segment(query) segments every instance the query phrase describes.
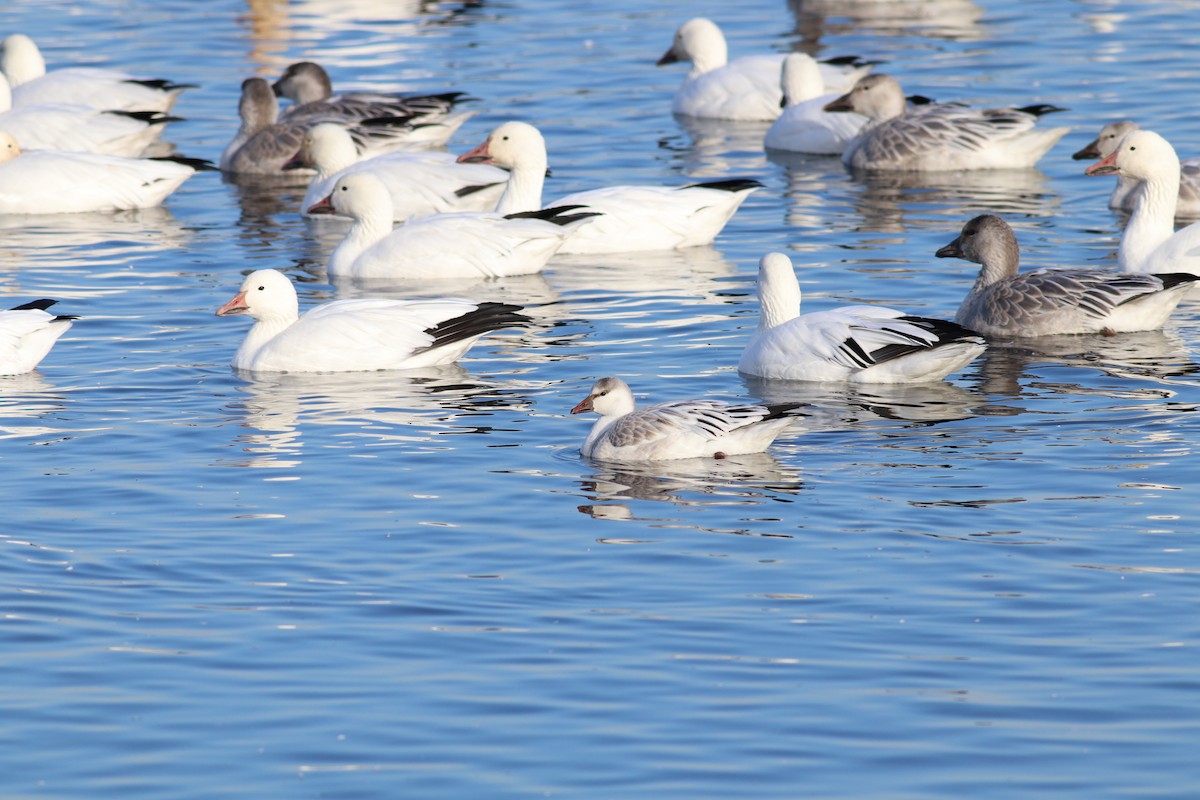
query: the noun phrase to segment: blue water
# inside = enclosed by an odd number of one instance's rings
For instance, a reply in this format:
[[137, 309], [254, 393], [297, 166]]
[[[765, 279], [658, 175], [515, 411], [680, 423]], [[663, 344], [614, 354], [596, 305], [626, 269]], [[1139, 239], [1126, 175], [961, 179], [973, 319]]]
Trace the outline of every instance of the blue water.
[[[254, 2], [23, 2], [6, 7], [3, 27], [33, 35], [53, 65], [96, 63], [194, 82], [165, 137], [183, 154], [214, 159], [235, 130], [239, 82], [308, 57], [326, 63], [339, 86], [470, 91], [480, 112], [451, 143], [460, 153], [510, 117], [535, 122], [549, 139], [552, 195], [614, 183], [676, 184], [706, 176], [751, 176], [764, 182], [710, 249], [619, 257], [558, 257], [543, 275], [457, 289], [456, 294], [522, 301], [539, 325], [484, 338], [458, 366], [424, 373], [245, 377], [227, 367], [246, 321], [213, 317], [250, 269], [279, 267], [298, 281], [303, 307], [348, 294], [327, 284], [322, 265], [339, 232], [298, 218], [299, 190], [235, 185], [198, 174], [159, 209], [135, 213], [0, 220], [0, 291], [14, 303], [46, 295], [82, 318], [34, 374], [0, 379], [0, 463], [6, 486], [0, 553], [0, 796], [7, 798], [983, 798], [1192, 798], [1200, 796], [1200, 514], [1197, 507], [1200, 303], [1188, 302], [1161, 333], [1048, 341], [1038, 348], [998, 347], [946, 383], [906, 388], [853, 389], [748, 383], [733, 368], [757, 315], [752, 282], [760, 254], [783, 249], [797, 262], [808, 309], [868, 301], [949, 317], [974, 278], [973, 264], [932, 257], [977, 212], [999, 212], [1018, 229], [1026, 266], [1111, 266], [1122, 220], [1106, 208], [1110, 180], [1085, 177], [1070, 156], [1111, 119], [1131, 116], [1197, 156], [1195, 6], [1171, 2], [838, 2], [828, 17], [781, 2]], [[985, 104], [1054, 102], [1073, 131], [1033, 171], [858, 182], [835, 159], [766, 157], [759, 126], [686, 126], [668, 113], [683, 68], [654, 68], [678, 23], [702, 13], [724, 25], [733, 55], [792, 48], [881, 59], [910, 92]], [[597, 376], [621, 374], [644, 401], [700, 396], [804, 399], [812, 416], [764, 455], [621, 469], [583, 462], [577, 449], [592, 421], [567, 414]]]

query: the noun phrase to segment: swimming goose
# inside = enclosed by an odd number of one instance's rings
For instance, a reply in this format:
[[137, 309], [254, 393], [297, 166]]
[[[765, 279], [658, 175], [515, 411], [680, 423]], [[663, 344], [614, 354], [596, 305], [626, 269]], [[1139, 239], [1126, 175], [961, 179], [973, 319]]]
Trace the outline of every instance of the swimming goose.
[[940, 380], [965, 366], [985, 350], [985, 340], [973, 331], [950, 321], [909, 315], [897, 310], [878, 306], [854, 305], [800, 315], [801, 291], [790, 260], [784, 253], [768, 253], [760, 259], [758, 279], [760, 318], [758, 329], [747, 345], [737, 366], [740, 373], [770, 379], [804, 381], [833, 381], [857, 383], [913, 383]]
[[732, 404], [703, 399], [663, 402], [638, 410], [630, 388], [621, 378], [607, 377], [595, 381], [587, 397], [571, 409], [572, 414], [594, 412], [600, 415], [581, 448], [582, 455], [589, 458], [616, 461], [648, 461], [707, 457], [714, 458], [764, 451], [792, 421], [791, 413], [799, 404], [760, 405], [756, 404]]
[[1136, 194], [1134, 209], [1123, 233], [1118, 250], [1118, 264], [1121, 271], [1138, 273], [1187, 272], [1200, 275], [1200, 222], [1175, 231], [1174, 226], [1175, 209], [1179, 195], [1180, 164], [1173, 147], [1161, 136], [1151, 131], [1137, 130], [1128, 134], [1111, 154], [1084, 170], [1087, 175], [1117, 174], [1138, 181], [1142, 187]]
[[[222, 171], [247, 175], [284, 175], [284, 167], [301, 147], [304, 134], [310, 128], [323, 122], [341, 125], [349, 132], [361, 156], [368, 157], [400, 149], [410, 149], [415, 144], [411, 137], [416, 128], [403, 117], [395, 117], [358, 121], [345, 120], [334, 115], [311, 114], [279, 119], [278, 102], [268, 83], [263, 78], [250, 78], [243, 81], [239, 107], [241, 122], [238, 132], [223, 151], [220, 162]], [[300, 176], [311, 174], [311, 170], [298, 170], [291, 173]]]
[[9, 375], [25, 373], [32, 370], [43, 360], [55, 343], [72, 325], [77, 315], [56, 316], [45, 310], [58, 301], [49, 299], [40, 299], [0, 312], [0, 374]]
[[[672, 45], [657, 62], [659, 66], [680, 62], [691, 62], [692, 68], [674, 96], [671, 112], [682, 116], [752, 121], [772, 121], [780, 115], [782, 95], [780, 83], [781, 54], [743, 57], [732, 62], [727, 61], [727, 44], [719, 27], [707, 18], [693, 18], [677, 28]], [[822, 81], [829, 91], [844, 91], [872, 69], [872, 65], [847, 56], [821, 64]]]
[[994, 215], [980, 215], [967, 222], [956, 239], [936, 252], [936, 256], [961, 258], [982, 265], [978, 278], [960, 307], [955, 321], [989, 336], [1033, 337], [1060, 334], [1106, 333], [1153, 330], [1161, 327], [1184, 295], [1200, 277], [1186, 273], [1138, 274], [1079, 269], [1044, 269], [1018, 274], [1019, 250], [1014, 232], [1004, 220]]
[[[1175, 213], [1177, 217], [1200, 217], [1200, 157], [1181, 161], [1179, 191]], [[1130, 119], [1105, 124], [1096, 139], [1072, 155], [1074, 160], [1103, 159], [1113, 153], [1123, 138], [1129, 133], [1141, 127]], [[1132, 212], [1136, 203], [1136, 192], [1140, 185], [1138, 180], [1120, 174], [1109, 200], [1109, 207]]]
[[0, 131], [0, 214], [46, 214], [121, 210], [156, 206], [198, 170], [213, 168], [207, 162], [175, 156], [145, 159], [87, 153], [34, 150], [23, 152], [15, 139], [7, 132]]
[[523, 324], [528, 318], [518, 313], [520, 306], [498, 303], [479, 303], [458, 299], [403, 301], [379, 298], [339, 300], [319, 305], [299, 315], [297, 294], [291, 280], [276, 270], [257, 270], [245, 278], [238, 293], [214, 313], [219, 316], [248, 315], [255, 321], [230, 363], [236, 369], [272, 372], [335, 372], [423, 368], [451, 363], [463, 355], [481, 336], [496, 329]]
[[482, 211], [495, 209], [508, 177], [507, 171], [484, 164], [458, 163], [452, 154], [441, 152], [396, 152], [361, 160], [350, 134], [336, 124], [322, 123], [311, 128], [304, 134], [300, 151], [282, 167], [285, 171], [300, 165], [315, 168], [316, 172], [305, 194], [301, 209], [306, 210], [330, 194], [337, 179], [348, 173], [370, 172], [386, 186], [392, 199], [394, 220], [403, 221], [411, 217], [451, 211]]
[[139, 155], [159, 137], [165, 124], [179, 119], [159, 112], [103, 111], [89, 106], [60, 104], [24, 105], [13, 109], [10, 85], [0, 73], [0, 129], [9, 132], [23, 149], [45, 149], [75, 152], [88, 152], [131, 157]]
[[825, 111], [825, 106], [838, 97], [840, 93], [827, 93], [816, 61], [807, 54], [796, 52], [787, 55], [783, 61], [781, 78], [784, 106], [782, 113], [772, 124], [765, 136], [764, 145], [767, 149], [817, 154], [841, 154], [867, 121], [866, 117], [856, 113], [834, 113]]
[[328, 263], [329, 276], [365, 279], [457, 278], [485, 278], [534, 273], [540, 271], [576, 228], [589, 222], [594, 213], [577, 213], [575, 208], [558, 207], [532, 212], [511, 214], [468, 212], [438, 214], [415, 218], [393, 230], [393, 213], [388, 189], [374, 176], [366, 172], [348, 174], [339, 179], [329, 195], [306, 210], [311, 214], [341, 214], [355, 221], [340, 244], [333, 250]]
[[[671, 187], [643, 186], [616, 186], [570, 194], [555, 201], [551, 206], [582, 206], [601, 215], [572, 235], [558, 252], [591, 254], [680, 248], [711, 243], [745, 199], [763, 185], [756, 180], [734, 179]], [[492, 164], [509, 170], [508, 182], [496, 210], [501, 213], [527, 212], [541, 208], [541, 195], [547, 167], [546, 145], [541, 133], [534, 126], [521, 122], [509, 122], [501, 125], [478, 147], [459, 157], [460, 161]]]
[[834, 112], [858, 112], [870, 120], [842, 153], [842, 161], [851, 167], [868, 170], [920, 171], [967, 170], [1032, 167], [1070, 128], [1034, 129], [1040, 115], [1064, 109], [1046, 105], [1017, 108], [973, 109], [961, 104], [928, 103], [906, 111], [906, 99], [899, 83], [889, 75], [878, 73], [864, 78], [848, 93], [826, 105], [824, 110]]
[[12, 86], [14, 106], [56, 103], [87, 106], [105, 110], [121, 110], [169, 112], [183, 89], [195, 87], [191, 84], [178, 84], [165, 80], [140, 78], [120, 71], [91, 67], [62, 68], [47, 72], [45, 62], [37, 46], [29, 37], [22, 34], [11, 34], [0, 45], [0, 68]]

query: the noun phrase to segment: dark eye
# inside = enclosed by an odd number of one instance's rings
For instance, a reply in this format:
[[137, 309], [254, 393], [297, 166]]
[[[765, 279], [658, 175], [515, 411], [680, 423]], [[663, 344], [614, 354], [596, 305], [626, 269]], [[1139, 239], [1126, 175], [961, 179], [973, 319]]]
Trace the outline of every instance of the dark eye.
[[259, 291], [261, 291], [265, 290], [265, 286], [260, 285], [258, 288]]

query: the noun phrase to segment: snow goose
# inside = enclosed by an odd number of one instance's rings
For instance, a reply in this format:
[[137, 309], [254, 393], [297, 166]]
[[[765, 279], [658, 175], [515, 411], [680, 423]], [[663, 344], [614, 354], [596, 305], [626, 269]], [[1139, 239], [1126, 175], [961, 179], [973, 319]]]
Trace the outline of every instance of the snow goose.
[[159, 137], [165, 124], [179, 119], [159, 112], [103, 111], [88, 106], [60, 104], [24, 105], [13, 109], [10, 85], [0, 73], [0, 129], [9, 132], [22, 148], [98, 153], [131, 157], [139, 155]]
[[1059, 334], [1114, 333], [1159, 329], [1198, 277], [1186, 273], [1140, 274], [1078, 269], [1045, 269], [1018, 274], [1019, 254], [1017, 240], [1009, 224], [995, 215], [980, 215], [967, 222], [956, 239], [936, 252], [936, 256], [961, 258], [981, 265], [980, 275], [958, 310], [956, 321], [989, 336], [1033, 337]]
[[304, 135], [300, 151], [282, 167], [285, 171], [300, 165], [315, 168], [316, 172], [306, 192], [301, 208], [306, 210], [330, 194], [337, 179], [349, 173], [370, 172], [386, 186], [392, 199], [394, 220], [403, 221], [411, 217], [451, 211], [482, 211], [495, 209], [508, 177], [507, 171], [484, 164], [458, 163], [452, 154], [441, 152], [397, 152], [361, 160], [350, 134], [337, 124], [321, 123], [308, 130]]
[[213, 168], [206, 162], [176, 156], [146, 159], [44, 150], [22, 151], [15, 139], [7, 132], [0, 131], [0, 214], [45, 214], [120, 210], [157, 206], [197, 170]]
[[767, 149], [816, 154], [841, 154], [867, 121], [866, 117], [856, 113], [836, 113], [825, 111], [825, 105], [839, 97], [838, 93], [827, 94], [816, 61], [806, 53], [789, 53], [783, 61], [781, 80], [785, 108], [768, 130], [763, 143]]
[[[575, 193], [556, 200], [551, 206], [582, 206], [601, 215], [589, 224], [578, 229], [559, 250], [563, 253], [592, 254], [645, 250], [669, 249], [710, 244], [748, 195], [762, 186], [757, 180], [733, 179], [678, 187], [618, 186]], [[541, 133], [533, 126], [520, 121], [501, 124], [479, 147], [459, 157], [459, 161], [489, 163], [509, 170], [508, 183], [497, 207], [499, 213], [526, 212], [541, 208], [541, 195], [547, 167], [546, 145]]]
[[1200, 274], [1200, 223], [1194, 223], [1175, 232], [1174, 225], [1175, 210], [1179, 194], [1180, 164], [1173, 147], [1161, 136], [1151, 131], [1137, 130], [1128, 134], [1113, 152], [1084, 171], [1088, 175], [1116, 174], [1139, 181], [1141, 188], [1136, 194], [1134, 209], [1123, 233], [1118, 250], [1118, 264], [1121, 271], [1142, 273], [1185, 272]]
[[848, 93], [826, 105], [826, 112], [858, 112], [869, 120], [842, 154], [842, 161], [851, 167], [865, 170], [920, 171], [969, 170], [1032, 167], [1070, 128], [1033, 129], [1041, 115], [1062, 109], [1047, 104], [1017, 108], [973, 109], [961, 104], [930, 103], [907, 110], [905, 96], [898, 81], [889, 75], [878, 73], [864, 78]]
[[[693, 18], [677, 28], [672, 45], [657, 62], [659, 66], [680, 62], [691, 62], [691, 69], [673, 99], [672, 112], [682, 116], [751, 121], [772, 121], [780, 115], [782, 96], [780, 81], [782, 54], [750, 56], [728, 62], [726, 41], [719, 27], [707, 18]], [[873, 65], [848, 57], [830, 60], [821, 65], [823, 83], [831, 91], [845, 91], [870, 70]]]
[[498, 303], [477, 303], [456, 298], [406, 301], [378, 298], [347, 299], [321, 304], [299, 316], [297, 295], [291, 280], [276, 270], [258, 270], [247, 276], [237, 294], [214, 313], [219, 316], [248, 315], [255, 321], [231, 361], [235, 369], [271, 372], [336, 372], [423, 368], [452, 363], [464, 354], [476, 340], [488, 332], [525, 323], [529, 319], [518, 313], [520, 306]]
[[365, 172], [348, 174], [339, 179], [329, 195], [306, 210], [311, 214], [339, 214], [354, 219], [353, 225], [329, 257], [328, 272], [331, 277], [374, 279], [497, 277], [535, 273], [541, 270], [577, 227], [587, 223], [595, 213], [576, 213], [571, 207], [557, 207], [539, 211], [511, 214], [468, 212], [437, 214], [413, 219], [402, 226], [394, 228], [389, 190], [374, 176]]
[[600, 415], [581, 448], [582, 456], [613, 461], [649, 461], [694, 458], [716, 458], [764, 451], [792, 421], [791, 412], [799, 405], [794, 403], [774, 405], [733, 404], [703, 399], [663, 402], [638, 410], [630, 387], [620, 378], [605, 376], [594, 383], [587, 397], [571, 409], [572, 414], [592, 412]]
[[0, 374], [9, 375], [25, 373], [32, 370], [43, 360], [55, 343], [71, 327], [76, 315], [56, 316], [45, 310], [58, 301], [49, 299], [40, 299], [0, 312]]
[[140, 78], [120, 71], [91, 67], [62, 68], [47, 72], [45, 62], [37, 46], [29, 37], [22, 34], [11, 34], [0, 45], [0, 68], [12, 86], [14, 106], [54, 103], [89, 106], [97, 109], [168, 112], [185, 88], [194, 88], [193, 84], [178, 84], [165, 80]]
[[[1130, 119], [1105, 124], [1095, 139], [1071, 157], [1076, 160], [1104, 159], [1115, 151], [1123, 138], [1129, 133], [1141, 127]], [[1200, 217], [1200, 157], [1181, 161], [1179, 193], [1175, 213], [1177, 217]], [[1136, 203], [1136, 192], [1140, 185], [1138, 180], [1120, 174], [1109, 201], [1110, 208], [1132, 212]]]
[[894, 384], [940, 380], [965, 366], [985, 350], [985, 340], [973, 331], [950, 321], [909, 315], [890, 308], [862, 305], [848, 306], [800, 315], [801, 292], [790, 259], [783, 253], [768, 253], [760, 259], [758, 279], [760, 318], [758, 329], [744, 350], [737, 368], [742, 374], [780, 380]]
[[[222, 171], [246, 175], [284, 175], [284, 165], [290, 161], [302, 145], [304, 133], [312, 127], [323, 122], [341, 125], [349, 132], [360, 154], [365, 158], [394, 150], [411, 148], [412, 144], [408, 138], [416, 128], [404, 117], [389, 117], [359, 121], [343, 119], [334, 115], [327, 117], [315, 114], [279, 119], [278, 102], [268, 83], [263, 78], [250, 78], [243, 81], [239, 107], [240, 125], [239, 130], [223, 151], [220, 162]], [[307, 169], [299, 172], [301, 176], [311, 174]]]

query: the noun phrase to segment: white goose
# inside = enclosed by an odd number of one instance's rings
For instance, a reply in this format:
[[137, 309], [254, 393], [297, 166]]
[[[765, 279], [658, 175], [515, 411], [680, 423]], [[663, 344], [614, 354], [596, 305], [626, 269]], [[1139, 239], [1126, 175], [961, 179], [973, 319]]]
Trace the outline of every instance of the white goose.
[[[1193, 158], [1180, 161], [1180, 177], [1179, 190], [1175, 213], [1176, 217], [1200, 217], [1200, 158]], [[1104, 125], [1096, 139], [1072, 155], [1074, 160], [1103, 159], [1113, 153], [1127, 134], [1141, 127], [1131, 120], [1121, 120]], [[1139, 180], [1123, 175], [1118, 175], [1117, 181], [1109, 200], [1109, 208], [1132, 211], [1136, 204], [1136, 193], [1140, 185]]]
[[[416, 128], [405, 117], [389, 117], [373, 120], [349, 120], [335, 114], [327, 116], [311, 114], [279, 119], [278, 101], [265, 79], [255, 77], [244, 80], [239, 104], [240, 128], [223, 151], [220, 161], [221, 171], [246, 175], [284, 175], [284, 167], [300, 149], [305, 131], [322, 122], [341, 125], [349, 132], [361, 156], [365, 157], [425, 145], [410, 140]], [[299, 175], [309, 174], [309, 170], [300, 170]]]
[[764, 451], [792, 421], [791, 413], [799, 404], [760, 405], [756, 404], [731, 404], [703, 399], [658, 403], [638, 411], [630, 388], [621, 378], [607, 377], [595, 381], [587, 397], [571, 409], [572, 414], [594, 412], [600, 415], [581, 448], [582, 456], [613, 461], [649, 461], [694, 458], [715, 458]]
[[1199, 276], [1181, 273], [1151, 275], [1076, 269], [1046, 269], [1018, 274], [1019, 248], [1011, 226], [995, 215], [980, 215], [967, 222], [956, 239], [936, 252], [937, 257], [958, 257], [981, 265], [980, 275], [958, 310], [956, 321], [990, 336], [1033, 337], [1058, 334], [1115, 333], [1159, 329]]
[[108, 110], [156, 111], [165, 113], [171, 109], [180, 93], [187, 88], [195, 88], [190, 84], [178, 84], [165, 80], [140, 78], [120, 71], [90, 67], [63, 68], [47, 72], [44, 59], [35, 43], [24, 34], [11, 34], [0, 45], [0, 68], [12, 86], [14, 106], [54, 103], [81, 105]]
[[0, 214], [46, 214], [121, 210], [157, 206], [199, 169], [212, 169], [205, 162], [179, 157], [143, 159], [95, 154], [37, 150], [23, 152], [14, 137], [0, 130]]
[[783, 111], [767, 131], [764, 141], [766, 149], [816, 154], [840, 154], [868, 121], [866, 117], [856, 113], [837, 113], [825, 111], [825, 106], [837, 98], [840, 93], [827, 93], [816, 61], [807, 54], [796, 52], [787, 55], [783, 61], [781, 80], [784, 102]]
[[1122, 272], [1150, 273], [1185, 272], [1200, 275], [1200, 223], [1194, 223], [1177, 231], [1173, 227], [1179, 193], [1180, 164], [1173, 147], [1161, 136], [1151, 131], [1137, 130], [1128, 134], [1111, 154], [1084, 170], [1087, 175], [1117, 174], [1138, 181], [1142, 187], [1136, 194], [1135, 206], [1122, 236], [1118, 251], [1118, 266]]
[[760, 260], [758, 280], [760, 319], [758, 329], [744, 350], [737, 368], [740, 373], [769, 379], [863, 383], [913, 383], [940, 380], [965, 366], [986, 349], [985, 340], [973, 331], [950, 321], [907, 315], [897, 310], [878, 306], [854, 305], [800, 315], [801, 292], [790, 259], [783, 253], [768, 253]]
[[0, 312], [0, 374], [7, 375], [21, 374], [33, 370], [43, 360], [55, 343], [71, 327], [76, 315], [56, 316], [45, 310], [58, 301], [47, 299], [40, 299]]
[[824, 110], [834, 112], [857, 112], [870, 120], [842, 153], [842, 159], [849, 167], [874, 171], [940, 171], [1031, 167], [1070, 129], [1066, 127], [1043, 129], [1034, 128], [1041, 115], [1063, 109], [1042, 104], [1020, 108], [973, 109], [960, 104], [928, 103], [908, 110], [902, 87], [893, 77], [880, 73], [865, 77], [848, 93], [826, 105]]
[[300, 151], [282, 167], [285, 171], [300, 165], [315, 168], [316, 172], [305, 194], [301, 209], [306, 210], [330, 194], [337, 180], [345, 174], [370, 172], [386, 186], [392, 199], [394, 220], [403, 221], [411, 217], [451, 211], [482, 211], [495, 209], [508, 177], [507, 171], [484, 164], [458, 163], [452, 154], [441, 152], [396, 152], [361, 160], [350, 134], [337, 124], [321, 123], [308, 130], [304, 135]]
[[[576, 231], [558, 252], [593, 254], [645, 250], [673, 249], [711, 243], [748, 195], [762, 186], [757, 180], [733, 179], [678, 187], [616, 186], [570, 194], [555, 201], [552, 206], [580, 206], [601, 214], [589, 224]], [[496, 210], [501, 213], [529, 212], [542, 207], [541, 197], [547, 166], [546, 145], [541, 133], [533, 126], [522, 122], [509, 122], [501, 125], [478, 147], [459, 157], [459, 161], [489, 163], [509, 170], [508, 182]]]
[[10, 85], [0, 73], [0, 129], [9, 132], [23, 149], [47, 149], [74, 152], [87, 152], [130, 157], [139, 155], [160, 136], [165, 124], [179, 119], [159, 112], [103, 111], [88, 106], [60, 104], [28, 105], [13, 108]]
[[[676, 31], [672, 45], [657, 62], [659, 66], [680, 62], [691, 62], [692, 67], [673, 99], [672, 112], [682, 116], [750, 121], [772, 121], [780, 115], [782, 96], [780, 81], [782, 54], [748, 56], [729, 62], [727, 44], [719, 27], [707, 18], [694, 18], [681, 25]], [[830, 91], [843, 91], [872, 69], [870, 64], [864, 64], [853, 58], [842, 58], [821, 64], [823, 81]]]
[[247, 276], [236, 295], [214, 313], [219, 316], [248, 315], [255, 321], [230, 363], [236, 369], [271, 372], [340, 372], [422, 368], [452, 363], [464, 354], [479, 337], [496, 329], [523, 324], [528, 320], [515, 305], [448, 299], [403, 301], [379, 298], [341, 300], [319, 305], [299, 316], [297, 295], [291, 280], [276, 270], [258, 270]]
[[358, 279], [483, 278], [528, 274], [540, 271], [571, 234], [593, 217], [594, 213], [574, 213], [574, 208], [558, 207], [535, 212], [511, 214], [467, 212], [439, 214], [416, 218], [395, 229], [389, 191], [371, 173], [352, 173], [339, 178], [329, 196], [306, 210], [311, 214], [338, 214], [352, 218], [355, 222], [328, 259], [329, 276]]

